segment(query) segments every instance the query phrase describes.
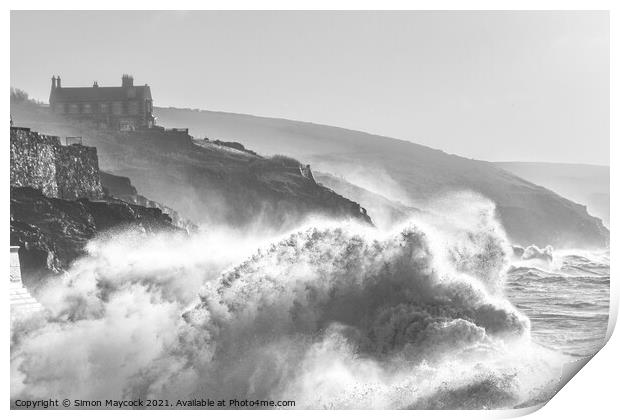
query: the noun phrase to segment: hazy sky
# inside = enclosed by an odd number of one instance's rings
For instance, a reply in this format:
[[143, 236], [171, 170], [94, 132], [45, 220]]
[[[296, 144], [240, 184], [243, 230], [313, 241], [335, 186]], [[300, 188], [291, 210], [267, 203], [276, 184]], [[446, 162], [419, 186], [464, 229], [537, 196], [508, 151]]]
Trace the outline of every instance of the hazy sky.
[[11, 12], [11, 85], [26, 90], [32, 96], [47, 102], [52, 74], [61, 74], [63, 86], [90, 86], [95, 79], [102, 85], [119, 85], [121, 73], [133, 73], [136, 84], [150, 84], [156, 105], [207, 109], [307, 121], [350, 128], [409, 140], [464, 156], [490, 160], [519, 160], [609, 164], [609, 17], [605, 12], [203, 12]]

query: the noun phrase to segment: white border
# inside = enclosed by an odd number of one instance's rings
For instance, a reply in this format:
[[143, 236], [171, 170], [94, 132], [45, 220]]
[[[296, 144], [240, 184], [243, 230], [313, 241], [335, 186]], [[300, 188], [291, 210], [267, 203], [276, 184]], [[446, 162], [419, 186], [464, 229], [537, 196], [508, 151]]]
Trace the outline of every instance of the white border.
[[[617, 138], [618, 128], [618, 86], [616, 74], [619, 70], [617, 49], [619, 45], [618, 17], [619, 7], [612, 1], [539, 0], [507, 1], [478, 0], [474, 1], [442, 0], [433, 1], [397, 0], [372, 1], [366, 0], [349, 1], [345, 0], [284, 1], [218, 0], [207, 1], [179, 0], [172, 2], [153, 0], [148, 3], [130, 0], [113, 0], [86, 3], [82, 1], [71, 0], [43, 1], [9, 1], [3, 15], [3, 28], [2, 57], [10, 57], [10, 10], [62, 9], [95, 10], [131, 10], [147, 8], [153, 10], [196, 10], [200, 9], [229, 10], [261, 9], [272, 10], [286, 9], [307, 10], [345, 10], [349, 9], [374, 10], [384, 9], [411, 10], [611, 10], [611, 139]], [[604, 348], [546, 406], [530, 415], [536, 419], [618, 418], [618, 380], [620, 373], [620, 340], [615, 333]], [[533, 411], [527, 410], [491, 411], [487, 412], [473, 411], [424, 412], [416, 411], [387, 412], [357, 411], [303, 411], [297, 410], [293, 413], [284, 411], [239, 412], [152, 412], [142, 414], [155, 418], [164, 418], [180, 416], [192, 418], [234, 417], [247, 415], [257, 418], [289, 417], [308, 418], [318, 415], [322, 417], [359, 419], [376, 415], [407, 418], [456, 418], [467, 419], [515, 417]], [[2, 412], [12, 417], [27, 418], [42, 416], [49, 418], [82, 418], [87, 414], [89, 418], [126, 417], [141, 413], [114, 411], [14, 411], [9, 410], [10, 381], [9, 376], [9, 340], [5, 341], [0, 357], [3, 369], [1, 398]], [[620, 172], [617, 168], [619, 147], [611, 140], [611, 213], [617, 215]], [[4, 243], [9, 244], [9, 184], [5, 181], [1, 186], [3, 195], [2, 218], [6, 224], [2, 232]], [[615, 326], [618, 309], [618, 286], [611, 280], [611, 309], [610, 318]], [[9, 313], [8, 292], [3, 295], [5, 320], [2, 324], [2, 337], [9, 337]], [[6, 181], [9, 177], [9, 159], [6, 141], [1, 162]], [[611, 260], [618, 261], [618, 250], [616, 236], [612, 230]], [[6, 117], [11, 112], [7, 94], [1, 106]], [[10, 80], [10, 62], [2, 68], [3, 80]], [[2, 254], [8, 270], [9, 252]], [[40, 31], [44, 37], [45, 28], [32, 28]], [[616, 276], [612, 265], [612, 278]]]

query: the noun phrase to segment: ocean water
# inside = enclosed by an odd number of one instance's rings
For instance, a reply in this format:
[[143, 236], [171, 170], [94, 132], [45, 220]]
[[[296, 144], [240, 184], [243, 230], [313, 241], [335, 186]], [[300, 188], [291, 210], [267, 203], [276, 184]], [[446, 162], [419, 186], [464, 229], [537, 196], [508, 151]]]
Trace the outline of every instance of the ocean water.
[[603, 345], [607, 329], [609, 314], [609, 299], [610, 271], [608, 251], [564, 250], [552, 252], [552, 261], [538, 259], [523, 261], [515, 258], [508, 273], [505, 291], [509, 300], [531, 320], [531, 333], [533, 341], [551, 350], [559, 351], [572, 358], [579, 358], [596, 353]]
[[352, 223], [314, 220], [292, 232], [273, 236], [210, 230], [189, 237], [165, 233], [149, 236], [137, 231], [91, 240], [87, 254], [35, 296], [49, 311], [43, 319], [26, 319], [12, 325], [11, 358], [11, 400], [47, 398], [52, 394], [72, 399], [186, 399], [293, 400], [296, 408], [329, 409], [506, 409], [537, 404], [551, 398], [558, 389], [564, 363], [593, 353], [601, 346], [607, 324], [609, 300], [609, 256], [606, 252], [546, 251], [541, 260], [516, 258], [501, 224], [496, 219], [493, 202], [464, 197], [469, 206], [428, 219], [413, 220], [385, 231]]

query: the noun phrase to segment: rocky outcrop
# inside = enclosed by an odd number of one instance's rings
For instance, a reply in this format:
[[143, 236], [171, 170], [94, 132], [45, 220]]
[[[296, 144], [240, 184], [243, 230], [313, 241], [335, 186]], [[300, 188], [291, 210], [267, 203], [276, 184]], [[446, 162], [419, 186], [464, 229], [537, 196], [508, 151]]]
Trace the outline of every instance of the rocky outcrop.
[[[57, 273], [67, 269], [74, 260], [83, 254], [86, 243], [100, 233], [113, 229], [120, 229], [131, 226], [148, 232], [183, 229], [187, 231], [195, 227], [192, 223], [181, 218], [174, 210], [139, 195], [128, 178], [119, 177], [99, 171], [97, 148], [75, 144], [63, 146], [58, 137], [40, 134], [27, 128], [11, 127], [11, 245], [18, 246], [26, 285], [35, 287], [40, 284], [40, 279], [52, 273]], [[180, 140], [184, 140], [183, 133], [174, 133]]]
[[119, 176], [102, 171], [100, 173], [101, 182], [106, 196], [110, 199], [117, 199], [129, 203], [151, 208], [155, 208], [159, 209], [170, 217], [174, 225], [189, 232], [198, 230], [198, 226], [191, 221], [183, 217], [175, 210], [162, 204], [149, 199], [139, 194], [136, 188], [131, 184], [131, 180], [127, 177]]
[[100, 171], [100, 177], [103, 188], [106, 195], [121, 196], [133, 196], [138, 195], [137, 189], [131, 184], [131, 180], [127, 177], [120, 176], [109, 173], [104, 171]]
[[[255, 155], [257, 155], [257, 153], [253, 151], [248, 149], [242, 144], [238, 142], [222, 141], [217, 139], [212, 141], [213, 144], [238, 150], [243, 152], [248, 153]], [[209, 141], [209, 139], [205, 137], [205, 140]]]
[[396, 223], [401, 223], [414, 216], [422, 214], [420, 210], [411, 206], [405, 205], [397, 201], [391, 200], [377, 193], [372, 192], [351, 183], [345, 179], [328, 173], [317, 172], [313, 175], [317, 182], [359, 203], [365, 207], [372, 216], [374, 222], [378, 227], [387, 228], [392, 226]]
[[68, 268], [73, 261], [84, 253], [84, 247], [88, 241], [101, 232], [131, 226], [147, 232], [166, 231], [178, 231], [169, 216], [158, 209], [134, 205], [121, 201], [93, 201], [83, 198], [76, 200], [65, 200], [46, 196], [36, 189], [25, 187], [11, 187], [11, 201], [10, 205], [11, 223], [10, 245], [20, 247], [19, 254], [21, 260], [24, 283], [28, 286], [37, 286], [40, 279], [51, 273], [57, 273]]
[[10, 162], [11, 168], [10, 185], [18, 187], [29, 187], [40, 189], [46, 196], [67, 199], [87, 198], [98, 199], [103, 198], [103, 189], [100, 182], [97, 153], [96, 148], [75, 144], [67, 146], [62, 146], [59, 137], [43, 135], [26, 128], [11, 127], [10, 134]]
[[[174, 210], [139, 194], [128, 178], [115, 176], [99, 170], [97, 149], [79, 144], [62, 145], [59, 137], [46, 135], [21, 127], [11, 127], [11, 186], [20, 187], [29, 187], [40, 190], [45, 196], [71, 200], [83, 198], [112, 200], [116, 199], [143, 206], [157, 208], [163, 212], [169, 214], [175, 224], [183, 229], [196, 229], [195, 225], [188, 220], [184, 219]], [[187, 132], [173, 132], [172, 137], [186, 140]]]

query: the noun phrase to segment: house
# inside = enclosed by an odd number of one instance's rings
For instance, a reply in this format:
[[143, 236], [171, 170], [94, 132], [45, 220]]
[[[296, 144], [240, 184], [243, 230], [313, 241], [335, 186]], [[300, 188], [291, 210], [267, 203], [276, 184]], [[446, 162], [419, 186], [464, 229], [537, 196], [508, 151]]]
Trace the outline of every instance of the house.
[[126, 74], [122, 76], [121, 86], [109, 87], [100, 87], [96, 81], [92, 87], [63, 87], [59, 76], [52, 77], [52, 83], [49, 101], [52, 112], [69, 117], [85, 121], [91, 121], [101, 128], [124, 131], [129, 131], [154, 127], [152, 97], [149, 85], [138, 86], [134, 85], [132, 76]]

